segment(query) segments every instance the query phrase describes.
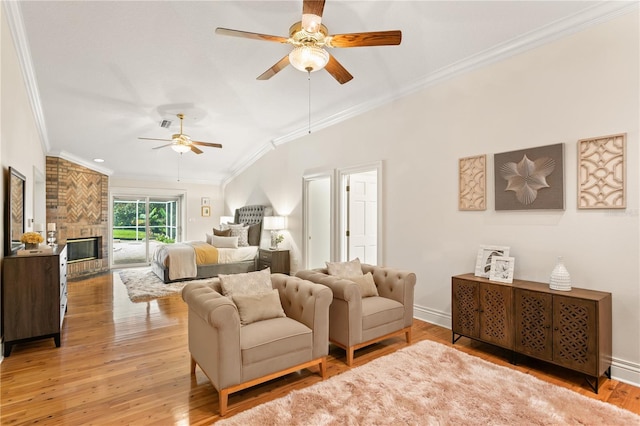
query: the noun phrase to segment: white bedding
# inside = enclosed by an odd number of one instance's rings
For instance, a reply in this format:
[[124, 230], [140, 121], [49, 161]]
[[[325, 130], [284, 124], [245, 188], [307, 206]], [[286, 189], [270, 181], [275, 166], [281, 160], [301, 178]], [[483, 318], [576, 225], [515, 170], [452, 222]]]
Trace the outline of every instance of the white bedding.
[[256, 256], [258, 248], [258, 246], [246, 246], [248, 247], [228, 248], [218, 248], [218, 263], [230, 263], [253, 260]]

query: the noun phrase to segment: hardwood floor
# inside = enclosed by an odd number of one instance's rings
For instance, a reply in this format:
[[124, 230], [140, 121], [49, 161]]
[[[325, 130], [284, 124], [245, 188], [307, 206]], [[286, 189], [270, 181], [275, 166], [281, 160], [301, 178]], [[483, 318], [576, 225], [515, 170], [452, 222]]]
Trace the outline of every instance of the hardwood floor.
[[[12, 354], [0, 364], [1, 403], [0, 416], [2, 425], [29, 424], [165, 424], [188, 425], [210, 424], [218, 419], [217, 393], [199, 368], [194, 379], [189, 375], [190, 358], [187, 346], [187, 308], [180, 296], [137, 304], [130, 302], [123, 285], [113, 286], [111, 273], [69, 283], [69, 305], [63, 328], [61, 348], [55, 348], [53, 338], [15, 345]], [[501, 365], [528, 373], [541, 379], [640, 414], [640, 389], [614, 380], [603, 380], [599, 394], [594, 394], [580, 374], [529, 359], [516, 366], [509, 364], [507, 351], [463, 338], [454, 345], [458, 349]], [[228, 416], [321, 381], [317, 373], [305, 370], [231, 395], [229, 401], [231, 408]], [[357, 351], [353, 366], [357, 366], [406, 346], [405, 341], [399, 337]], [[444, 328], [415, 320], [413, 328], [413, 342], [428, 339], [451, 346], [451, 332]], [[344, 362], [346, 352], [331, 345], [327, 372], [330, 377], [348, 369]], [[448, 374], [445, 370], [433, 374]]]

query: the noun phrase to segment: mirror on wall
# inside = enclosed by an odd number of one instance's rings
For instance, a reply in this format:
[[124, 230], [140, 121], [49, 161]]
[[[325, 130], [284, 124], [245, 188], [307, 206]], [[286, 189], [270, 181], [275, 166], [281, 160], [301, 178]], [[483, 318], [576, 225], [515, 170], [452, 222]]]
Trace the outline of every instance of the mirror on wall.
[[5, 216], [6, 225], [5, 242], [6, 240], [5, 253], [6, 255], [14, 253], [23, 246], [20, 239], [25, 230], [25, 176], [12, 167], [9, 166], [7, 184], [7, 212]]

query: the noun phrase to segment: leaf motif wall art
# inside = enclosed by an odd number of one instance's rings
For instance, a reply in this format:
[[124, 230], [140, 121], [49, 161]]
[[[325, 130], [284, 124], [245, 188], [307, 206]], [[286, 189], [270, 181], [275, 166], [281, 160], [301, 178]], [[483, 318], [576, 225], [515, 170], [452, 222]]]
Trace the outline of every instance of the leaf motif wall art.
[[564, 144], [555, 144], [540, 147], [502, 153], [494, 155], [495, 205], [495, 210], [564, 209], [564, 169], [563, 164]]
[[626, 168], [625, 154], [626, 138], [626, 133], [614, 135], [578, 140], [578, 209], [624, 209], [626, 205], [626, 188], [625, 184]]
[[486, 155], [479, 155], [477, 156], [467, 157], [459, 159], [459, 210], [476, 211], [486, 210]]

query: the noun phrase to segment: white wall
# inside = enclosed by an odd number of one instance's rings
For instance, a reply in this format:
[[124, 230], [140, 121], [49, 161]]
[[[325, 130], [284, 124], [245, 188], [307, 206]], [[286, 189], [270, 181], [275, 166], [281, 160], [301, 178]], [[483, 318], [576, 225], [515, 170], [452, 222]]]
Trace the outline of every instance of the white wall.
[[[268, 203], [281, 214], [288, 214], [294, 271], [300, 259], [302, 216], [302, 177], [308, 170], [333, 168], [383, 160], [383, 264], [414, 270], [419, 278], [415, 296], [416, 316], [443, 324], [450, 325], [450, 276], [473, 270], [479, 244], [509, 245], [516, 260], [516, 278], [546, 282], [558, 255], [563, 255], [575, 286], [612, 292], [613, 296], [613, 336], [614, 376], [640, 385], [640, 325], [639, 174], [639, 33], [638, 14], [634, 12], [504, 61], [455, 78], [352, 119], [278, 147], [234, 179], [225, 189], [226, 203]], [[565, 211], [495, 211], [493, 207], [493, 154], [558, 143], [565, 143]], [[613, 134], [627, 132], [627, 210], [590, 211], [576, 209], [576, 144], [579, 139]], [[457, 211], [458, 177], [458, 158], [487, 153], [488, 210], [481, 212]]]
[[[219, 219], [221, 215], [225, 215], [222, 189], [216, 185], [208, 185], [183, 182], [163, 182], [123, 179], [111, 176], [109, 185], [111, 193], [127, 193], [139, 195], [157, 195], [161, 194], [172, 195], [186, 194], [186, 221], [185, 240], [197, 240], [204, 241], [206, 232], [211, 234], [214, 227], [219, 228]], [[211, 216], [207, 217], [201, 216], [202, 197], [210, 198]]]

